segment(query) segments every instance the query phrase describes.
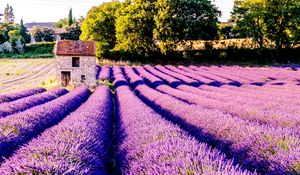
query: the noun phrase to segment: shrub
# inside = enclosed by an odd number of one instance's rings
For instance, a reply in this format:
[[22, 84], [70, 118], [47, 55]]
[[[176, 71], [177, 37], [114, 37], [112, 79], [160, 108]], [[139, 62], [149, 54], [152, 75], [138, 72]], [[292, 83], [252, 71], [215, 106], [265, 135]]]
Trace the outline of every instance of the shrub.
[[55, 44], [54, 42], [46, 42], [44, 43], [40, 43], [32, 44], [27, 47], [27, 53], [36, 54], [49, 54], [53, 53], [54, 48]]

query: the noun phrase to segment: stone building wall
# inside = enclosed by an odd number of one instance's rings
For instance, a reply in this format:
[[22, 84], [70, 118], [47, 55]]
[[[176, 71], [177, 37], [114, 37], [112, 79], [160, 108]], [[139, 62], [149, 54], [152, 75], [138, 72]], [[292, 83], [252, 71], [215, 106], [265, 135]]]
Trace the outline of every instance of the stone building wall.
[[[62, 71], [70, 71], [71, 77], [70, 85], [75, 85], [75, 86], [84, 84], [91, 87], [96, 85], [96, 58], [92, 56], [56, 56], [56, 73], [57, 79], [60, 85], [62, 85], [62, 81], [61, 74]], [[79, 57], [80, 59], [80, 66], [78, 67], [72, 67], [72, 57]], [[86, 76], [85, 77], [85, 81], [83, 83], [82, 79], [82, 75]]]

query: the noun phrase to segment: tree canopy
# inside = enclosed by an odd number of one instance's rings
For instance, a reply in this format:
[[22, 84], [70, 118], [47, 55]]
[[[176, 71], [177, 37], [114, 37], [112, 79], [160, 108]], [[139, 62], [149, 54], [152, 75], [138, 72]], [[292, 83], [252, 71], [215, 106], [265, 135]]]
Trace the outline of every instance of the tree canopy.
[[273, 43], [276, 49], [288, 48], [295, 44], [299, 42], [300, 24], [300, 1], [298, 0], [235, 0], [234, 4], [234, 8], [231, 20], [237, 22], [237, 28], [241, 37], [251, 37], [261, 46], [259, 47], [264, 47], [264, 43], [269, 42]]
[[108, 2], [110, 3], [105, 3], [97, 7], [93, 7], [88, 13], [86, 19], [83, 21], [81, 26], [82, 34], [79, 39], [86, 40], [92, 40], [96, 41], [97, 49], [97, 56], [108, 54], [110, 50], [114, 48], [116, 43], [115, 26], [116, 15], [117, 11], [123, 7], [123, 3], [119, 2]]
[[134, 0], [122, 2], [114, 1], [109, 3], [105, 3], [99, 6], [91, 9], [81, 27], [82, 31], [81, 39], [86, 40], [93, 40], [97, 41], [98, 56], [104, 53], [108, 53], [111, 49], [147, 57], [152, 52], [159, 52], [165, 54], [174, 50], [178, 44], [189, 43], [185, 41], [204, 39], [213, 39], [217, 37], [217, 19], [220, 13], [214, 5], [208, 0], [152, 0], [148, 1], [144, 0]]
[[155, 25], [154, 36], [159, 42], [159, 46], [162, 52], [173, 50], [178, 43], [185, 44], [186, 41], [197, 40], [203, 40], [214, 39], [217, 35], [218, 30], [217, 23], [220, 13], [215, 6], [212, 5], [210, 1], [206, 0], [166, 0], [157, 0], [155, 4], [157, 12], [154, 17], [155, 19]]

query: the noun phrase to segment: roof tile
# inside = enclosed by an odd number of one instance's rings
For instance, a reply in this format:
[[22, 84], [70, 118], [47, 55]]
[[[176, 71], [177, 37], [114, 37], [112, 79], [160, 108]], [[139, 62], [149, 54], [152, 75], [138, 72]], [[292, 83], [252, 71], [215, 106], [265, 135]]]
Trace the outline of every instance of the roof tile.
[[56, 55], [61, 56], [95, 56], [95, 42], [93, 41], [79, 41], [65, 40], [61, 40], [57, 42], [56, 49]]

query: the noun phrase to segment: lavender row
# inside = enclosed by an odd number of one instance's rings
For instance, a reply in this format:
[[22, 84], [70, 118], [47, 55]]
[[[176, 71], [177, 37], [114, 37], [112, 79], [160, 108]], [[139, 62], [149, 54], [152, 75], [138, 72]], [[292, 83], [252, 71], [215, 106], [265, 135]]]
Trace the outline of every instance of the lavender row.
[[31, 139], [35, 137], [49, 127], [56, 124], [61, 121], [64, 117], [77, 108], [87, 99], [90, 94], [89, 88], [83, 87], [79, 87], [71, 92], [61, 97], [42, 105], [37, 106], [23, 112], [12, 115], [9, 117], [0, 119], [0, 158], [0, 162], [2, 161], [1, 157], [5, 156], [6, 157], [13, 153], [13, 151], [21, 145], [27, 142]]
[[[220, 110], [248, 120], [262, 122], [266, 124], [271, 124], [272, 126], [279, 127], [293, 128], [299, 133], [298, 125], [299, 121], [299, 111], [295, 106], [288, 103], [280, 105], [282, 107], [273, 108], [279, 104], [275, 104], [271, 101], [267, 103], [259, 101], [255, 101], [244, 98], [239, 98], [237, 95], [233, 94], [227, 97], [226, 93], [219, 94], [214, 91], [210, 92], [206, 92], [199, 89], [183, 85], [177, 86], [178, 89], [185, 91], [186, 92], [179, 91], [165, 85], [161, 84], [158, 86], [153, 86], [153, 84], [157, 82], [161, 82], [162, 80], [148, 73], [141, 67], [136, 67], [137, 72], [155, 88], [162, 92], [176, 97], [191, 104], [195, 104], [200, 105], [206, 108]], [[171, 78], [166, 75], [162, 75], [162, 73], [158, 74], [168, 82], [173, 83]], [[151, 72], [157, 74], [153, 68], [147, 67]], [[217, 89], [221, 88], [212, 87], [210, 88]], [[131, 69], [128, 66], [127, 69]]]
[[32, 89], [25, 90], [18, 92], [17, 92], [6, 94], [0, 94], [0, 104], [2, 103], [9, 102], [20, 99], [21, 98], [27, 97], [35, 94], [41, 93], [46, 91], [46, 89], [42, 88], [34, 88]]
[[0, 174], [6, 175], [11, 174], [108, 174], [108, 166], [111, 162], [110, 152], [111, 142], [112, 116], [113, 106], [111, 92], [107, 86], [99, 86], [86, 102], [80, 106], [77, 110], [69, 115], [61, 122], [57, 125], [44, 131], [40, 136], [34, 139], [24, 146], [19, 149], [13, 156], [4, 162], [0, 168]]
[[24, 111], [35, 106], [43, 104], [52, 100], [60, 96], [64, 95], [69, 92], [65, 89], [61, 88], [56, 88], [46, 92], [35, 95], [34, 95], [14, 101], [0, 104], [0, 118], [3, 118], [9, 115], [13, 115], [12, 114]]
[[[116, 87], [117, 108], [119, 119], [119, 142], [118, 165], [120, 170], [120, 174], [206, 174], [252, 174], [246, 171], [241, 171], [238, 166], [234, 166], [231, 161], [226, 160], [224, 155], [215, 150], [213, 150], [205, 144], [198, 143], [195, 139], [191, 137], [177, 126], [161, 118], [161, 116], [155, 112], [136, 97], [127, 85]], [[124, 81], [119, 67], [114, 67], [115, 84], [119, 84], [119, 81]]]
[[169, 75], [173, 77], [177, 77], [175, 78], [178, 79], [187, 84], [193, 86], [200, 86], [202, 83], [197, 80], [193, 79], [183, 75], [179, 74], [175, 72], [173, 72], [169, 70], [162, 66], [158, 66], [160, 65], [154, 67], [161, 72], [162, 72]]
[[111, 71], [110, 67], [105, 65], [105, 66], [102, 67], [100, 73], [98, 77], [98, 79], [103, 81], [106, 80], [110, 80], [111, 76]]
[[96, 66], [96, 78], [97, 80], [99, 76], [101, 71], [101, 67], [100, 66]]
[[203, 83], [208, 84], [214, 85], [223, 84], [231, 84], [232, 82], [233, 81], [217, 76], [212, 75], [214, 74], [207, 74], [203, 73], [201, 74], [197, 74], [198, 72], [197, 73], [189, 71], [190, 70], [184, 69], [184, 70], [176, 68], [175, 66], [170, 66], [170, 65], [165, 67], [168, 69], [170, 69], [169, 70], [185, 76], [193, 78], [199, 81], [203, 82], [203, 78], [208, 79], [212, 82]]
[[173, 121], [177, 123], [201, 140], [208, 142], [234, 158], [239, 163], [251, 170], [257, 169], [261, 173], [282, 174], [295, 172], [299, 173], [300, 150], [299, 148], [300, 142], [299, 137], [295, 135], [292, 131], [284, 129], [279, 129], [267, 126], [263, 126], [257, 123], [246, 121], [218, 111], [205, 109], [200, 106], [189, 105], [174, 98], [154, 90], [141, 83], [143, 81], [134, 72], [124, 69], [132, 85], [138, 80], [140, 85], [136, 86], [135, 91], [146, 103]]

